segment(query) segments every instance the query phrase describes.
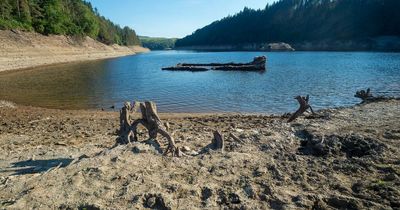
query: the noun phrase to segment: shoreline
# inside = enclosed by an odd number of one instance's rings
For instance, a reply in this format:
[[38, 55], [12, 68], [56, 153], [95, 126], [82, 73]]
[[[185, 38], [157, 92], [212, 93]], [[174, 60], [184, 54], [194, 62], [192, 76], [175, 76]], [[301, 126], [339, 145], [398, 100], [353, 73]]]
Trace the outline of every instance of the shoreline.
[[31, 32], [0, 30], [0, 72], [9, 72], [17, 70], [27, 70], [50, 65], [64, 64], [77, 62], [107, 59], [149, 52], [149, 49], [138, 46], [132, 46], [106, 45], [95, 40], [89, 37], [85, 37], [81, 40], [78, 40], [71, 37], [59, 35], [53, 35], [45, 36], [37, 33]]
[[[287, 119], [280, 116], [248, 115], [170, 115], [160, 114], [162, 122], [169, 124], [169, 131], [174, 138], [177, 146], [188, 148], [192, 155], [178, 158], [163, 155], [159, 152], [168, 146], [166, 139], [149, 140], [145, 127], [138, 127], [139, 141], [129, 145], [116, 145], [119, 112], [57, 110], [19, 106], [12, 108], [0, 108], [0, 188], [0, 209], [23, 209], [39, 207], [49, 209], [72, 209], [83, 208], [112, 209], [141, 209], [155, 207], [166, 209], [258, 209], [272, 208], [287, 209], [338, 208], [351, 207], [355, 209], [391, 209], [399, 206], [400, 186], [400, 163], [398, 159], [400, 152], [400, 100], [389, 100], [340, 109], [329, 109], [317, 111], [318, 117], [302, 116], [292, 123], [286, 123]], [[225, 151], [201, 151], [210, 144], [215, 130], [219, 130], [225, 139]]]
[[[85, 108], [79, 109], [57, 108], [41, 106], [31, 105], [27, 105], [16, 103], [12, 101], [6, 100], [0, 98], [0, 108], [8, 108], [23, 109], [47, 111], [70, 112], [81, 112], [96, 113], [98, 112], [112, 114], [118, 113], [122, 107], [115, 107], [115, 109], [109, 108]], [[296, 111], [297, 107], [289, 112], [281, 112], [277, 113], [261, 112], [225, 112], [221, 111], [209, 112], [157, 112], [162, 117], [186, 117], [184, 116], [192, 117], [215, 116], [261, 116], [276, 117], [280, 117], [289, 113]], [[317, 109], [316, 111], [337, 110], [353, 108], [357, 106], [362, 106], [362, 102], [351, 105], [346, 106], [326, 107], [321, 109]], [[386, 101], [394, 100], [395, 102], [396, 100], [400, 101], [400, 98], [387, 98]], [[135, 114], [139, 114], [141, 110], [137, 110]], [[16, 70], [19, 71], [25, 71], [23, 70]], [[0, 72], [0, 75], [4, 72]]]

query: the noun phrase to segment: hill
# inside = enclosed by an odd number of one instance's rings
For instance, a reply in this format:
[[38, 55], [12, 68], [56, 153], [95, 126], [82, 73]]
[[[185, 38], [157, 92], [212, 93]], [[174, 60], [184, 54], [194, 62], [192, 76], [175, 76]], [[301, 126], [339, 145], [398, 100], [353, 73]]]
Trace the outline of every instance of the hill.
[[390, 50], [399, 50], [400, 22], [400, 1], [396, 0], [280, 0], [260, 10], [255, 10], [246, 8], [238, 14], [224, 18], [196, 31], [192, 34], [176, 42], [176, 47], [233, 46], [242, 47], [252, 45], [248, 48], [256, 48], [260, 45], [275, 42], [287, 42], [297, 49], [346, 50], [352, 50], [356, 49], [365, 50], [383, 49]]
[[117, 57], [136, 54], [137, 53], [147, 52], [149, 50], [140, 46], [121, 46], [116, 44], [108, 45], [95, 40], [87, 36], [85, 37], [74, 37], [62, 35], [50, 35], [46, 36], [35, 32], [24, 32], [15, 30], [11, 31], [7, 30], [0, 30], [0, 72], [4, 71], [35, 67], [52, 64], [92, 60]]
[[173, 49], [175, 46], [176, 38], [167, 38], [155, 37], [139, 36], [139, 38], [143, 46], [152, 50], [160, 50]]
[[122, 28], [99, 14], [97, 9], [93, 8], [91, 4], [82, 0], [2, 0], [0, 4], [0, 29], [14, 29], [37, 32], [46, 35], [63, 35], [84, 37], [88, 36], [92, 38], [108, 45], [114, 44], [125, 45], [140, 45], [140, 41], [137, 36], [134, 30], [128, 27]]

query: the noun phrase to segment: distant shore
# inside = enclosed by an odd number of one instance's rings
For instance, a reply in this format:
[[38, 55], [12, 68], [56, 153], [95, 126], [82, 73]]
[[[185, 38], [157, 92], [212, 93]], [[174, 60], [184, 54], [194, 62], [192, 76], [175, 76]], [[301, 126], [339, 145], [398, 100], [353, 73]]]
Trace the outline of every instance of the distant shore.
[[60, 35], [55, 35], [45, 36], [37, 33], [29, 32], [16, 31], [0, 30], [0, 72], [21, 69], [32, 68], [47, 65], [72, 62], [93, 60], [117, 57], [147, 52], [150, 50], [139, 46], [128, 46], [113, 45], [109, 46], [99, 42], [89, 37], [80, 38], [76, 38]]
[[176, 50], [186, 50], [209, 51], [262, 51], [266, 52], [287, 51], [365, 51], [388, 52], [400, 52], [400, 37], [394, 36], [382, 36], [378, 37], [368, 38], [356, 40], [333, 40], [313, 41], [309, 41], [294, 43], [286, 43], [282, 42], [270, 43], [245, 43], [237, 44], [215, 45], [202, 45], [180, 46], [175, 47]]

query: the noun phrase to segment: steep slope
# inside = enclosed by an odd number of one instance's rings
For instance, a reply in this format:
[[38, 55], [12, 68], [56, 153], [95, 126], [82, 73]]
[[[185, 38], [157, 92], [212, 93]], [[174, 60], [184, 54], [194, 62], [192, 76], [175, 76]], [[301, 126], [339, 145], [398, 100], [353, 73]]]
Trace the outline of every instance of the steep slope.
[[122, 46], [115, 44], [111, 45], [107, 45], [97, 41], [89, 37], [75, 39], [71, 37], [62, 35], [52, 35], [46, 36], [33, 32], [9, 31], [4, 31], [0, 30], [0, 71], [28, 68], [44, 65], [77, 61], [82, 61], [99, 59], [130, 55], [142, 52], [146, 52], [149, 50], [140, 46]]
[[359, 49], [370, 50], [377, 49], [400, 50], [400, 27], [400, 13], [396, 12], [400, 9], [400, 1], [394, 0], [281, 0], [261, 10], [254, 10], [246, 8], [238, 14], [224, 18], [196, 31], [191, 35], [177, 41], [175, 45], [179, 48], [198, 46], [234, 46], [241, 47], [257, 44], [249, 49], [255, 49], [265, 43], [278, 42], [286, 42], [298, 49]]
[[128, 46], [133, 45], [140, 45], [140, 41], [137, 36], [134, 30], [128, 27], [123, 28], [100, 15], [96, 9], [92, 7], [91, 3], [83, 0], [2, 0], [0, 4], [0, 29], [15, 29], [27, 31], [34, 31], [46, 35], [51, 35], [49, 34], [76, 36], [83, 37], [88, 36], [109, 45], [114, 44], [124, 45]]

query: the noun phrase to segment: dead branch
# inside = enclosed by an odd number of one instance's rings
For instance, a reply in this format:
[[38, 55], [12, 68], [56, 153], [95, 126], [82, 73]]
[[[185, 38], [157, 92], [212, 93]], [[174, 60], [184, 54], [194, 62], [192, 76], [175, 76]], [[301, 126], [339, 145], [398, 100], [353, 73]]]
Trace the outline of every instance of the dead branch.
[[309, 104], [309, 95], [305, 96], [307, 97], [298, 96], [294, 98], [299, 102], [300, 108], [293, 114], [291, 116], [288, 121], [289, 122], [291, 122], [301, 115], [306, 111], [309, 109], [311, 110], [312, 114], [315, 114], [312, 108]]
[[238, 137], [232, 133], [230, 133], [229, 136], [231, 138], [237, 142], [242, 143], [244, 143], [244, 141], [243, 141]]

